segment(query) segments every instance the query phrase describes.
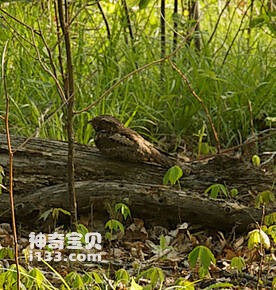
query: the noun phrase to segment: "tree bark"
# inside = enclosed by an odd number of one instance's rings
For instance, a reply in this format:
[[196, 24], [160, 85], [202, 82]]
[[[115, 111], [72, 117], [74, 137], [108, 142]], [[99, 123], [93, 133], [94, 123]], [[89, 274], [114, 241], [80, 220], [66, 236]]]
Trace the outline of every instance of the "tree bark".
[[[203, 162], [194, 162], [191, 166], [191, 172], [183, 175], [180, 184], [180, 188], [161, 185], [166, 169], [156, 164], [121, 162], [105, 158], [97, 149], [88, 146], [76, 144], [75, 164], [76, 168], [76, 190], [79, 215], [89, 215], [93, 227], [98, 229], [102, 227], [108, 218], [107, 207], [118, 202], [123, 202], [128, 204], [134, 217], [142, 218], [146, 224], [156, 224], [171, 227], [184, 221], [222, 230], [229, 230], [236, 225], [238, 231], [245, 231], [249, 225], [261, 219], [261, 210], [254, 209], [254, 198], [258, 192], [269, 190], [273, 183], [273, 177], [254, 168], [249, 164], [237, 159], [227, 156], [219, 155]], [[14, 150], [14, 189], [17, 220], [24, 224], [34, 226], [34, 222], [42, 213], [51, 208], [67, 208], [69, 202], [66, 198], [67, 194], [67, 143], [40, 139], [31, 139], [24, 145], [25, 138], [19, 137], [11, 137]], [[236, 188], [240, 192], [236, 199], [222, 199], [212, 200], [203, 193], [213, 183], [222, 183], [229, 189]], [[5, 135], [0, 135], [0, 163], [5, 171], [4, 185], [8, 186], [8, 165], [9, 161]], [[9, 221], [9, 202], [7, 192], [2, 192], [0, 206], [0, 221], [5, 222]], [[271, 206], [270, 211], [276, 209], [275, 204]]]

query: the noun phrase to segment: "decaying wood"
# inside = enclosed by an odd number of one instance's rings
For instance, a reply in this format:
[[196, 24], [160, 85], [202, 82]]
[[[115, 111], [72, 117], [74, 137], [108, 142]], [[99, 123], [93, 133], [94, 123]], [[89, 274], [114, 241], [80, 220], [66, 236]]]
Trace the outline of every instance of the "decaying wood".
[[[273, 182], [273, 178], [254, 168], [250, 164], [225, 156], [218, 156], [208, 161], [191, 164], [192, 171], [181, 179], [181, 189], [163, 186], [162, 180], [166, 170], [158, 165], [142, 163], [130, 163], [107, 159], [95, 148], [76, 144], [76, 185], [79, 213], [84, 214], [93, 212], [93, 222], [104, 223], [108, 217], [106, 209], [109, 203], [122, 202], [129, 203], [133, 216], [142, 218], [145, 222], [167, 226], [174, 226], [178, 223], [186, 221], [200, 224], [215, 228], [228, 230], [235, 226], [240, 230], [245, 230], [250, 223], [260, 220], [262, 211], [253, 208], [255, 193], [271, 188]], [[26, 224], [33, 222], [44, 212], [51, 208], [68, 208], [68, 201], [66, 201], [66, 183], [67, 143], [40, 139], [31, 139], [23, 147], [24, 138], [13, 137], [12, 141], [14, 152], [14, 186], [17, 220]], [[203, 194], [205, 189], [213, 183], [221, 183], [226, 185], [228, 189], [235, 188], [240, 192], [236, 200], [211, 200]], [[0, 206], [0, 221], [9, 221], [9, 204], [8, 193], [2, 192]], [[0, 163], [4, 168], [7, 177], [8, 163], [8, 156], [5, 136], [0, 134]], [[3, 184], [7, 185], [8, 181], [5, 177]]]

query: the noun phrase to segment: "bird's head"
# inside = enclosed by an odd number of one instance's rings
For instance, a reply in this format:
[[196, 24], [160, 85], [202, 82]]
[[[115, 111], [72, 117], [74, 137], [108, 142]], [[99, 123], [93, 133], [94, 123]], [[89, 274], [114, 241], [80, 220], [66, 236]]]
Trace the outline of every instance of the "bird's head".
[[95, 131], [112, 131], [123, 127], [122, 123], [120, 123], [120, 121], [114, 117], [110, 115], [101, 115], [97, 116], [88, 122], [91, 123]]

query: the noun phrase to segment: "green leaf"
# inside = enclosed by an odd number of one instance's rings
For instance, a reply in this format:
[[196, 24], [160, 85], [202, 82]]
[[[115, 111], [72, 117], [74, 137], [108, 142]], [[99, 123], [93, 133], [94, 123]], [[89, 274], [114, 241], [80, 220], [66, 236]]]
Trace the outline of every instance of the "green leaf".
[[192, 268], [195, 268], [197, 264], [198, 263], [200, 267], [199, 270], [199, 274], [200, 278], [202, 278], [209, 274], [209, 267], [212, 261], [215, 265], [216, 261], [216, 260], [212, 252], [207, 247], [203, 246], [197, 246], [191, 251], [188, 257], [188, 260]]
[[43, 221], [46, 221], [48, 217], [49, 217], [53, 210], [54, 209], [50, 209], [48, 210], [47, 210], [40, 215], [39, 220], [43, 219]]
[[230, 190], [230, 194], [232, 198], [233, 196], [233, 198], [237, 196], [239, 193], [237, 189], [235, 188], [234, 188]]
[[143, 287], [136, 283], [134, 279], [135, 278], [132, 278], [131, 283], [130, 290], [143, 290]]
[[276, 289], [276, 277], [274, 277], [272, 283], [272, 289]]
[[172, 167], [171, 167], [166, 173], [163, 178], [163, 184], [166, 185], [170, 182], [171, 185], [173, 185], [182, 177], [183, 173], [182, 169], [178, 166], [176, 165]]
[[139, 3], [139, 8], [141, 9], [145, 9], [148, 5], [150, 1], [151, 0], [140, 0]]
[[161, 269], [157, 267], [152, 267], [142, 272], [137, 278], [140, 279], [142, 277], [143, 277], [150, 280], [150, 285], [151, 283], [152, 287], [156, 287], [158, 282], [158, 281], [162, 284], [164, 282], [165, 278], [164, 274], [162, 270], [163, 269]]
[[54, 220], [57, 220], [59, 216], [60, 212], [64, 214], [65, 215], [66, 215], [70, 216], [71, 214], [70, 212], [62, 208], [53, 208], [52, 216]]
[[94, 280], [91, 275], [91, 274], [86, 272], [83, 276], [82, 279], [85, 284], [90, 284], [91, 285], [92, 284]]
[[109, 241], [113, 240], [112, 239], [112, 235], [111, 232], [106, 232], [105, 235], [105, 239]]
[[76, 272], [71, 272], [65, 277], [65, 281], [75, 289], [75, 288], [78, 289], [84, 289], [84, 284], [82, 280], [82, 277]]
[[165, 235], [161, 235], [160, 238], [160, 247], [162, 250], [166, 249], [168, 245], [167, 246], [167, 241], [165, 237], [163, 236]]
[[6, 274], [9, 272], [2, 272], [4, 273], [0, 273], [0, 289], [4, 289], [3, 286], [6, 281], [7, 277], [6, 279]]
[[82, 234], [84, 237], [89, 231], [85, 225], [81, 224], [77, 224], [77, 232]]
[[14, 257], [14, 253], [13, 249], [6, 247], [5, 248], [1, 248], [0, 251], [0, 259], [3, 259], [7, 257], [11, 259], [15, 258]]
[[270, 242], [269, 238], [266, 233], [263, 230], [257, 229], [254, 230], [248, 233], [248, 238], [249, 236], [248, 243], [248, 248], [250, 249], [254, 249], [252, 248], [257, 247], [261, 244], [267, 249], [271, 248], [270, 247]]
[[115, 274], [116, 280], [117, 282], [121, 282], [125, 284], [128, 284], [129, 282], [130, 277], [128, 273], [125, 269], [120, 269], [116, 271]]
[[197, 260], [199, 256], [200, 247], [199, 249], [199, 247], [195, 247], [190, 253], [188, 257], [188, 261], [189, 261], [191, 267], [194, 268], [196, 267]]
[[94, 279], [97, 284], [102, 284], [104, 281], [102, 278], [97, 272], [94, 271], [91, 273]]
[[214, 284], [213, 284], [203, 289], [204, 290], [219, 289], [219, 288], [224, 289], [226, 289], [226, 286], [228, 290], [229, 287], [234, 287], [234, 285], [230, 283], [224, 282], [219, 282]]
[[264, 220], [264, 224], [268, 226], [276, 224], [276, 212], [274, 212], [270, 214], [265, 216]]
[[252, 163], [255, 167], [259, 167], [261, 162], [260, 157], [257, 155], [253, 155], [252, 158]]
[[113, 219], [111, 219], [105, 224], [105, 228], [110, 230], [113, 231], [118, 231], [118, 230], [123, 233], [124, 233], [124, 227], [122, 223], [117, 220]]
[[131, 213], [129, 207], [123, 203], [117, 203], [115, 206], [115, 210], [116, 212], [120, 211], [124, 218], [125, 221], [129, 215], [130, 218], [131, 217]]
[[189, 281], [181, 277], [182, 278], [180, 278], [176, 281], [176, 285], [179, 286], [184, 286], [182, 287], [177, 287], [177, 289], [182, 290], [193, 290], [195, 289], [194, 285], [196, 282], [197, 281], [191, 282]]
[[256, 198], [255, 205], [256, 208], [260, 208], [261, 205], [265, 205], [271, 203], [269, 202], [274, 202], [275, 198], [274, 193], [269, 190], [265, 190], [267, 191], [264, 191], [258, 194]]
[[276, 242], [276, 225], [272, 225], [274, 226], [269, 227], [266, 232], [267, 234], [271, 236], [275, 244]]
[[34, 280], [38, 287], [41, 287], [42, 283], [44, 282], [45, 278], [44, 274], [37, 268], [34, 268], [29, 271], [29, 275], [34, 278]]
[[244, 259], [241, 257], [233, 257], [231, 261], [231, 264], [230, 264], [232, 268], [237, 269], [238, 272], [242, 272], [242, 270], [245, 266], [246, 265]]
[[219, 195], [219, 194], [223, 194], [226, 197], [228, 197], [228, 193], [226, 187], [222, 184], [216, 183], [218, 184], [213, 184], [207, 188], [204, 192], [204, 194], [208, 194], [209, 192], [209, 197], [212, 198], [217, 199]]

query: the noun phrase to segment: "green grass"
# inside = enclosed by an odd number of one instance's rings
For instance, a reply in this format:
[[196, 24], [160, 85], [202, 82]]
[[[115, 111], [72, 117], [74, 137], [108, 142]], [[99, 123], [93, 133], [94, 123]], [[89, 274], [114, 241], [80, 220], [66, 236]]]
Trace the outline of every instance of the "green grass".
[[[250, 133], [250, 114], [247, 103], [252, 102], [253, 119], [265, 113], [269, 116], [276, 116], [276, 97], [275, 50], [274, 39], [263, 29], [256, 28], [251, 31], [250, 48], [245, 32], [239, 34], [223, 66], [222, 62], [239, 24], [240, 16], [236, 15], [222, 49], [214, 53], [223, 41], [231, 14], [230, 11], [222, 21], [214, 38], [210, 45], [204, 47], [200, 53], [195, 52], [194, 48], [184, 46], [172, 59], [188, 78], [193, 88], [202, 99], [209, 110], [220, 137], [221, 143], [225, 146], [235, 145], [246, 139]], [[80, 110], [96, 100], [113, 84], [136, 68], [153, 61], [159, 58], [158, 10], [150, 8], [131, 14], [132, 23], [136, 38], [133, 50], [126, 28], [121, 23], [121, 10], [119, 5], [104, 6], [112, 34], [111, 41], [107, 40], [105, 28], [101, 17], [96, 7], [90, 7], [78, 15], [72, 28], [72, 41], [76, 96], [75, 110]], [[203, 109], [171, 66], [163, 63], [164, 74], [161, 81], [159, 64], [133, 76], [118, 86], [94, 108], [75, 117], [74, 122], [76, 141], [87, 144], [91, 138], [92, 129], [86, 122], [97, 114], [113, 114], [150, 139], [156, 141], [164, 136], [174, 136], [178, 140], [197, 132], [205, 121], [207, 125], [208, 139], [214, 145], [214, 140]], [[8, 92], [11, 98], [10, 120], [11, 132], [18, 135], [31, 136], [39, 126], [39, 137], [66, 140], [66, 132], [64, 108], [59, 110], [48, 120], [47, 116], [62, 105], [54, 81], [38, 62], [35, 48], [31, 45], [32, 35], [30, 31], [12, 20], [8, 16], [4, 16], [7, 22], [3, 21], [2, 28], [3, 32], [0, 42], [2, 48], [5, 41], [9, 40], [8, 53], [7, 78]], [[52, 52], [56, 67], [59, 68], [55, 32], [53, 11], [39, 5], [28, 4], [23, 1], [9, 3], [4, 9], [28, 25], [37, 29], [39, 24], [46, 41]], [[217, 4], [202, 8], [206, 18], [201, 21], [202, 36], [205, 44], [212, 31], [216, 18], [211, 15]], [[35, 41], [43, 63], [50, 67], [44, 45], [39, 37], [35, 35]], [[1, 95], [0, 114], [4, 115], [5, 105], [3, 87], [1, 84], [0, 91]], [[171, 39], [172, 33], [168, 26], [168, 53], [172, 48]], [[1, 123], [0, 132], [5, 131]], [[124, 42], [127, 36], [129, 43]], [[42, 116], [47, 120], [44, 124]], [[172, 24], [169, 15], [168, 20]]]

